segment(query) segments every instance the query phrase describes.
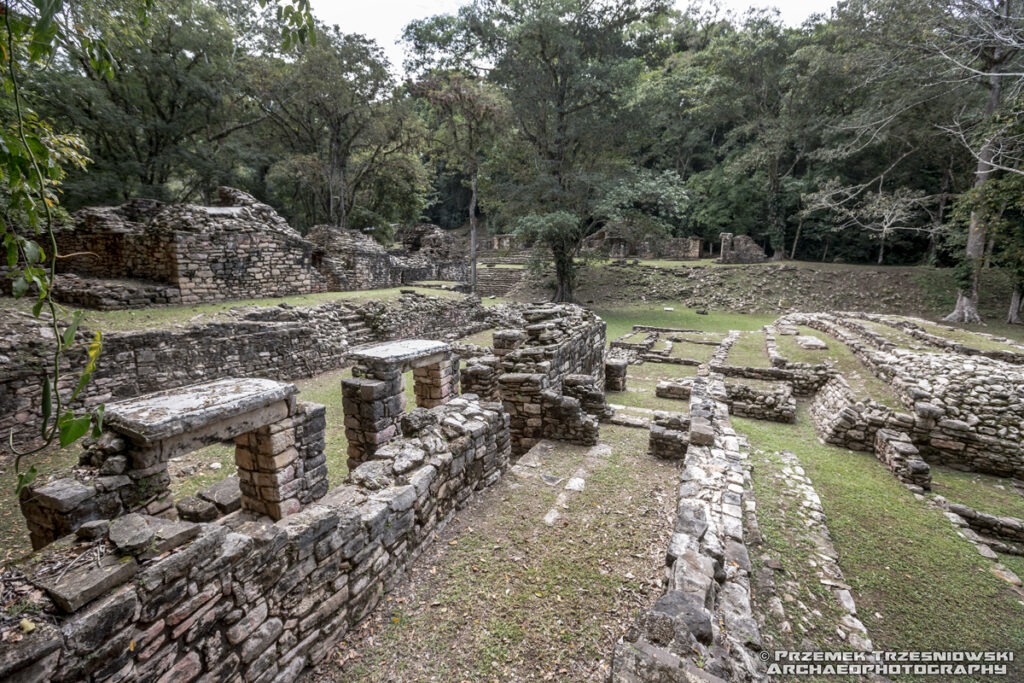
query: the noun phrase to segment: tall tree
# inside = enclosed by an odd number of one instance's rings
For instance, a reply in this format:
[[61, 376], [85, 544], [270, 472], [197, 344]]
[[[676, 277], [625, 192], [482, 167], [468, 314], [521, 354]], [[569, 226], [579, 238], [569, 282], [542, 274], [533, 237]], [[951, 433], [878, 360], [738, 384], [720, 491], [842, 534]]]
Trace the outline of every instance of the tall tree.
[[409, 98], [397, 87], [381, 48], [362, 35], [345, 34], [336, 29], [321, 32], [317, 45], [302, 48], [297, 59], [269, 61], [255, 80], [254, 94], [272, 126], [277, 159], [266, 176], [276, 202], [294, 207], [288, 214], [304, 228], [321, 221], [342, 227], [364, 228], [383, 222], [417, 218], [423, 204], [425, 173], [418, 156], [424, 135]]

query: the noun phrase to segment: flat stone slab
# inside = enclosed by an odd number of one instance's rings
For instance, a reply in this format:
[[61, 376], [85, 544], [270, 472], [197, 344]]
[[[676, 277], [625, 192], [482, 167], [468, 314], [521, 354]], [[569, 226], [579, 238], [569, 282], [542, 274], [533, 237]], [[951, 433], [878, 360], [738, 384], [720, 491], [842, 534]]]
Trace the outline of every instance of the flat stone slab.
[[824, 350], [828, 348], [827, 344], [817, 337], [806, 335], [799, 335], [795, 337], [795, 342], [804, 349], [813, 350]]
[[39, 581], [38, 585], [46, 591], [58, 606], [67, 613], [74, 612], [87, 603], [111, 589], [128, 581], [137, 573], [138, 565], [133, 557], [121, 558], [114, 555], [105, 555], [98, 564], [90, 563], [88, 571], [70, 571], [55, 584], [45, 580]]
[[420, 358], [450, 351], [450, 344], [441, 341], [414, 339], [382, 343], [359, 349], [349, 354], [349, 358], [356, 361], [367, 361], [377, 363], [400, 363], [413, 361]]
[[215, 483], [199, 492], [197, 496], [202, 499], [215, 504], [219, 511], [223, 514], [228, 514], [241, 508], [241, 494], [238, 476], [232, 476]]
[[254, 411], [289, 398], [298, 392], [293, 384], [258, 378], [226, 378], [220, 380], [174, 389], [166, 390], [107, 405], [104, 422], [110, 428], [143, 443], [153, 443], [180, 434], [196, 430], [219, 421]]

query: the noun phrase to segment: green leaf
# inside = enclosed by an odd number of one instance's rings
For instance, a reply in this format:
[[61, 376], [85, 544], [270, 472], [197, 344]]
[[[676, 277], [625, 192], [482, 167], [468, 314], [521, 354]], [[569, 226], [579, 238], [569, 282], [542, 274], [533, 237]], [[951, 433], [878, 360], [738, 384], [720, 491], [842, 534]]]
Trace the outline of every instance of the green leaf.
[[15, 299], [19, 298], [25, 295], [29, 288], [29, 284], [25, 277], [19, 275], [14, 281], [12, 285], [12, 292]]
[[39, 318], [43, 307], [46, 303], [46, 299], [44, 297], [40, 297], [34, 305], [32, 309], [32, 313], [34, 317]]
[[42, 250], [38, 244], [31, 240], [25, 240], [22, 244], [22, 248], [25, 254], [28, 263], [31, 264], [37, 263], [41, 261], [44, 255]]
[[61, 446], [65, 447], [76, 441], [88, 432], [92, 421], [92, 416], [88, 414], [60, 423], [59, 441]]
[[74, 340], [74, 336], [80, 324], [82, 317], [82, 311], [76, 310], [73, 315], [72, 321], [63, 333], [63, 345], [66, 347], [71, 346]]
[[93, 437], [99, 437], [102, 432], [105, 409], [105, 405], [101, 404], [96, 409], [93, 414]]
[[22, 472], [18, 473], [15, 494], [16, 496], [20, 496], [21, 492], [34, 481], [38, 473], [35, 465], [32, 465], [27, 472]]

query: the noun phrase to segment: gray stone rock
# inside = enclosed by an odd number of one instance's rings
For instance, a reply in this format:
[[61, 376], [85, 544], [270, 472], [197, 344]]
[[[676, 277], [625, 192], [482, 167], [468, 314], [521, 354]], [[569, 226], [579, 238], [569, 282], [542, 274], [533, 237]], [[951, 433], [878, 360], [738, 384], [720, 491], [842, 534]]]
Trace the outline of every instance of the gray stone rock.
[[155, 532], [142, 514], [132, 513], [114, 520], [110, 525], [108, 533], [109, 538], [122, 552], [137, 554], [145, 550], [149, 549], [155, 537]]
[[209, 522], [218, 518], [219, 514], [217, 507], [211, 502], [191, 496], [186, 496], [176, 502], [175, 506], [180, 518], [186, 521], [193, 522]]
[[231, 476], [213, 484], [198, 493], [198, 497], [214, 504], [221, 514], [228, 514], [241, 508], [241, 492], [239, 486], [239, 477]]
[[50, 508], [62, 513], [69, 512], [85, 501], [95, 496], [96, 492], [94, 488], [71, 478], [63, 478], [32, 490], [33, 499], [42, 506]]
[[95, 540], [107, 537], [108, 529], [110, 522], [107, 520], [94, 520], [82, 524], [76, 531], [76, 536], [84, 540]]
[[134, 558], [129, 557], [125, 558], [113, 555], [105, 555], [98, 564], [93, 564], [85, 571], [68, 572], [56, 583], [45, 579], [38, 582], [60, 608], [68, 613], [75, 612], [86, 603], [131, 579], [137, 573], [138, 565]]

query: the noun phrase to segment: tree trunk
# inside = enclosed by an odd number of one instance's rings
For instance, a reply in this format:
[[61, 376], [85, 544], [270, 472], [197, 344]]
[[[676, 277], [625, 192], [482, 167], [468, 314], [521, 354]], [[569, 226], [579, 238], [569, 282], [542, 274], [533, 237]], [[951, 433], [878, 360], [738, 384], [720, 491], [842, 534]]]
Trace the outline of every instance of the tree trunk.
[[821, 259], [822, 262], [825, 262], [826, 260], [830, 244], [830, 240], [826, 238], [826, 240], [823, 252]]
[[802, 216], [799, 220], [791, 250], [790, 257], [794, 261], [798, 243], [801, 235], [803, 219]]
[[562, 253], [557, 249], [553, 249], [556, 271], [557, 287], [554, 299], [555, 303], [572, 303], [574, 298], [573, 285], [573, 266], [571, 253]]
[[471, 196], [469, 206], [470, 236], [471, 237], [470, 250], [471, 269], [470, 274], [470, 284], [471, 292], [476, 293], [477, 289], [477, 221], [476, 216], [477, 194], [477, 173], [474, 171], [471, 181]]
[[[978, 312], [979, 296], [979, 279], [987, 241], [986, 228], [977, 210], [971, 212], [968, 237], [965, 253], [965, 262], [971, 273], [966, 287], [959, 290], [954, 311], [943, 319], [948, 322], [980, 323], [981, 319]], [[985, 142], [980, 152], [976, 171], [975, 188], [980, 188], [991, 178], [995, 171], [991, 163], [995, 154], [995, 139], [989, 138]], [[990, 94], [986, 109], [986, 118], [990, 118], [999, 104], [1001, 83], [998, 75], [992, 75], [990, 79]]]
[[1007, 319], [1007, 324], [1023, 324], [1020, 316], [1022, 307], [1024, 304], [1024, 296], [1022, 298], [1021, 283], [1017, 282], [1014, 286]]
[[885, 245], [885, 235], [883, 231], [880, 240], [880, 248], [877, 262], [878, 266], [883, 264]]
[[769, 244], [773, 252], [772, 255], [773, 259], [781, 259], [785, 251], [785, 224], [781, 215], [780, 180], [778, 170], [778, 159], [773, 157], [769, 164], [768, 172], [769, 176], [768, 201], [768, 220], [770, 232]]

